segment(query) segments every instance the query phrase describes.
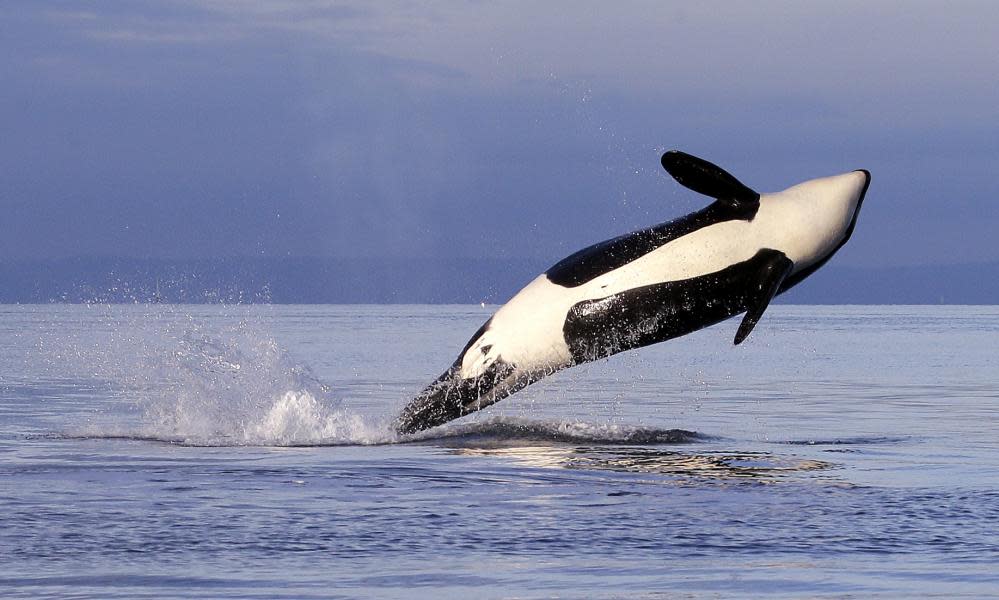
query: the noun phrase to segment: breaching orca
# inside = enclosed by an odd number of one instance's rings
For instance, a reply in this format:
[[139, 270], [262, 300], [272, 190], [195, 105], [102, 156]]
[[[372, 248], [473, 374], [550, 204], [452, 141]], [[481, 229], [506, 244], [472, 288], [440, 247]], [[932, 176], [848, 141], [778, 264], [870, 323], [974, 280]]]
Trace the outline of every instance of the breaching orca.
[[661, 164], [680, 184], [716, 200], [706, 208], [683, 217], [590, 246], [564, 258], [521, 290], [474, 334], [451, 367], [424, 390], [403, 410], [395, 425], [399, 433], [410, 433], [436, 426], [492, 404], [554, 372], [576, 365], [681, 336], [746, 312], [733, 341], [738, 345], [749, 335], [774, 296], [788, 290], [823, 265], [850, 238], [871, 177], [866, 169], [807, 181], [777, 193], [760, 195], [711, 162], [675, 150], [663, 154]]

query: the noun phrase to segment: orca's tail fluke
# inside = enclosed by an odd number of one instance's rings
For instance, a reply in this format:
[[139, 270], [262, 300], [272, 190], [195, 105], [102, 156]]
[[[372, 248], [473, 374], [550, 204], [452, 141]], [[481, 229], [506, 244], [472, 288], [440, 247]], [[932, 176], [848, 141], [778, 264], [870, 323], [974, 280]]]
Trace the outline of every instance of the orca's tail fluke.
[[460, 365], [453, 366], [425, 389], [405, 407], [395, 422], [395, 430], [401, 434], [410, 434], [441, 425], [491, 405], [528, 385], [537, 379], [518, 372], [515, 366], [501, 361], [497, 361], [480, 376], [465, 378], [460, 375]]
[[465, 403], [467, 392], [463, 392], [463, 388], [460, 384], [460, 377], [455, 373], [456, 369], [452, 367], [426, 388], [405, 407], [395, 422], [395, 430], [401, 434], [410, 434], [444, 424], [463, 415], [462, 407]]

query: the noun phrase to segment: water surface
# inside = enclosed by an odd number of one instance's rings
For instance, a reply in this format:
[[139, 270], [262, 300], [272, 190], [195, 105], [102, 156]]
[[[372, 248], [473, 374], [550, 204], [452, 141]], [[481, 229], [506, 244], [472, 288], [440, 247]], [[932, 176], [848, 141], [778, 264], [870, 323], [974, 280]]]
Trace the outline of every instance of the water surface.
[[562, 372], [480, 413], [424, 435], [399, 440], [388, 427], [399, 408], [444, 369], [493, 308], [460, 306], [0, 306], [0, 592], [5, 597], [435, 598], [852, 597], [985, 597], [999, 595], [999, 357], [999, 307], [772, 307], [743, 346], [732, 347], [736, 320], [670, 342]]

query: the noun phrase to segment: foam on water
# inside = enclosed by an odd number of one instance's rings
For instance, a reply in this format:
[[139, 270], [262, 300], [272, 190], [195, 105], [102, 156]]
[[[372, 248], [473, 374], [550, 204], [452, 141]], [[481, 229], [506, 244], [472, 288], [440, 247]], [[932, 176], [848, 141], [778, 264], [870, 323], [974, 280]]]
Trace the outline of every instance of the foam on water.
[[71, 336], [54, 335], [45, 342], [47, 359], [60, 370], [69, 366], [81, 376], [103, 381], [121, 401], [121, 410], [80, 425], [69, 434], [90, 437], [126, 437], [205, 446], [253, 445], [272, 446], [360, 444], [389, 443], [396, 438], [387, 418], [373, 417], [351, 410], [333, 394], [332, 388], [314, 376], [308, 366], [297, 361], [271, 337], [260, 323], [245, 319], [232, 319], [227, 325], [206, 330], [203, 323], [165, 307], [126, 316], [116, 313], [114, 323], [105, 323], [109, 335], [95, 343], [82, 344]]
[[333, 397], [331, 388], [314, 377], [308, 367], [295, 362], [272, 339], [243, 324], [238, 329], [226, 332], [224, 341], [208, 336], [183, 336], [179, 346], [160, 368], [166, 383], [157, 394], [147, 398], [148, 429], [176, 437], [182, 437], [185, 443], [212, 445], [294, 445], [383, 443], [390, 440], [392, 435], [385, 423], [367, 421]]

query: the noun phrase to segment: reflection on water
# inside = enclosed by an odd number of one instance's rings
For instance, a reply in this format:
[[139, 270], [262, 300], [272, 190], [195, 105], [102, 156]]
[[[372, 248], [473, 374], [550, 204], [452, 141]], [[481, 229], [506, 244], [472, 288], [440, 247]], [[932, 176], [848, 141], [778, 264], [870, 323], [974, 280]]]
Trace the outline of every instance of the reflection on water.
[[543, 446], [538, 445], [494, 447], [465, 447], [452, 449], [454, 454], [499, 457], [513, 460], [524, 466], [543, 468], [555, 468], [653, 474], [714, 479], [750, 479], [760, 482], [773, 482], [784, 475], [828, 469], [834, 464], [822, 461], [760, 452], [693, 452], [650, 448]]
[[724, 480], [752, 480], [758, 482], [772, 482], [792, 474], [828, 469], [834, 466], [828, 462], [760, 451], [738, 451], [705, 449], [716, 438], [688, 430], [639, 427], [617, 424], [597, 424], [575, 421], [517, 419], [506, 417], [449, 426], [428, 432], [412, 442], [446, 448], [451, 454], [501, 458], [528, 467], [666, 475], [673, 479]]

